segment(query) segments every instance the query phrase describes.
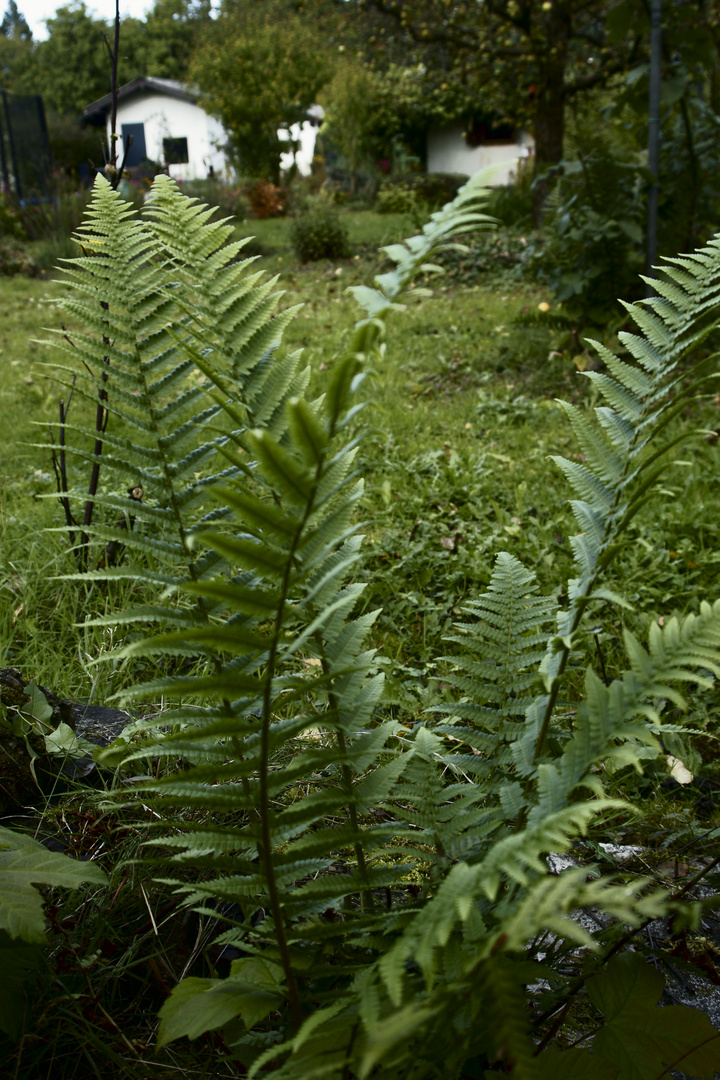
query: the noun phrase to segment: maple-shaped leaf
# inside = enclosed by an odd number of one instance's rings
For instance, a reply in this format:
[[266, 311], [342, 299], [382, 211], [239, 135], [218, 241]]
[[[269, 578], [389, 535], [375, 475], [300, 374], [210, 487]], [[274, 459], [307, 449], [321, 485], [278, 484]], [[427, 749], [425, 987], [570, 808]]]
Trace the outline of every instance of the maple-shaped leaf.
[[616, 1066], [618, 1080], [659, 1080], [674, 1070], [702, 1080], [713, 1080], [720, 1067], [720, 1034], [703, 1011], [683, 1006], [657, 1007], [664, 988], [664, 980], [661, 974], [635, 953], [627, 952], [613, 958], [603, 971], [588, 981], [588, 991], [591, 1001], [604, 1015], [605, 1023], [593, 1040], [592, 1054]]

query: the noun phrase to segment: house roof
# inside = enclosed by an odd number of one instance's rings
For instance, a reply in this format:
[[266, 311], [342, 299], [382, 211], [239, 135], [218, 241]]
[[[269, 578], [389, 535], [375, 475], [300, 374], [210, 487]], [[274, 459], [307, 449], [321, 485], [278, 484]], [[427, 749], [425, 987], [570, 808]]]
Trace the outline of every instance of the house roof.
[[[197, 92], [177, 80], [144, 76], [139, 76], [119, 88], [117, 93], [118, 101], [138, 93], [157, 93], [187, 101], [196, 102], [198, 97]], [[112, 104], [112, 94], [108, 93], [85, 108], [82, 114], [82, 121], [92, 123], [102, 123]]]

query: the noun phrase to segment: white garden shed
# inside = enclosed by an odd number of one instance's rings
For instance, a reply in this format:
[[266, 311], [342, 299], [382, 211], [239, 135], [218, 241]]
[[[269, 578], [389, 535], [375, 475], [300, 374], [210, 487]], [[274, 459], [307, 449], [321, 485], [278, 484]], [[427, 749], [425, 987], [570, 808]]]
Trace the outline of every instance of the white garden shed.
[[[223, 148], [227, 140], [221, 124], [197, 104], [198, 94], [178, 81], [142, 76], [118, 88], [117, 131], [126, 147], [132, 136], [125, 164], [130, 169], [147, 159], [167, 165], [169, 174], [176, 180], [204, 179], [211, 175], [227, 178], [229, 169]], [[89, 105], [83, 112], [83, 121], [97, 125], [106, 124], [108, 139], [110, 132], [112, 98], [110, 94]]]
[[505, 185], [511, 182], [517, 173], [519, 162], [528, 157], [534, 152], [534, 141], [528, 133], [516, 130], [507, 125], [478, 124], [468, 131], [462, 121], [432, 128], [427, 135], [427, 172], [450, 173], [471, 176], [490, 165], [496, 167], [492, 179], [493, 186]]
[[[148, 159], [166, 166], [170, 175], [177, 180], [204, 179], [211, 175], [230, 180], [231, 169], [224, 152], [227, 136], [220, 122], [198, 105], [198, 93], [184, 84], [174, 80], [142, 76], [118, 88], [117, 131], [125, 145], [133, 136], [126, 160], [126, 168], [133, 168]], [[306, 176], [311, 171], [316, 135], [324, 113], [320, 106], [313, 106], [308, 112], [308, 119], [301, 124], [294, 124], [289, 132], [281, 129], [278, 133], [283, 141], [293, 139], [295, 152], [289, 151], [281, 155], [281, 168], [288, 169], [295, 163], [300, 173]], [[112, 98], [109, 94], [90, 105], [83, 112], [84, 122], [106, 127], [109, 140]]]

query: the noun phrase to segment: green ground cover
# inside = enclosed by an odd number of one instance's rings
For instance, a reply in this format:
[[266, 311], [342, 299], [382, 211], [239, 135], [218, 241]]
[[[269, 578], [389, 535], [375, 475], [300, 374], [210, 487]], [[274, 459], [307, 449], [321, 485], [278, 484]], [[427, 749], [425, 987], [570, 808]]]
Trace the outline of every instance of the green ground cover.
[[[463, 602], [486, 586], [496, 552], [505, 548], [536, 570], [542, 587], [553, 588], [570, 566], [569, 536], [575, 531], [566, 484], [549, 455], [577, 451], [557, 396], [592, 407], [592, 387], [572, 363], [572, 349], [550, 331], [512, 326], [515, 319], [551, 300], [538, 287], [512, 276], [501, 258], [479, 275], [448, 274], [431, 281], [432, 295], [413, 298], [394, 320], [383, 365], [368, 380], [365, 420], [371, 435], [364, 442], [366, 489], [362, 508], [367, 521], [367, 607], [384, 609], [377, 624], [378, 642], [394, 672], [399, 699], [411, 706], [425, 700], [444, 637]], [[66, 288], [60, 280], [11, 279], [0, 280], [3, 310], [0, 403], [5, 420], [0, 433], [0, 646], [4, 658], [67, 695], [105, 692], [123, 676], [94, 667], [91, 653], [110, 644], [88, 630], [83, 657], [75, 644], [72, 613], [84, 608], [75, 588], [51, 579], [69, 567], [63, 532], [41, 533], [40, 529], [62, 525], [50, 455], [31, 444], [47, 440], [48, 425], [56, 425], [59, 398], [68, 394], [53, 381], [52, 352], [35, 341], [58, 322], [52, 303]], [[299, 264], [290, 247], [288, 219], [246, 223], [268, 248], [257, 266], [278, 274], [283, 306], [303, 305], [284, 336], [286, 349], [303, 348], [318, 394], [358, 314], [347, 286], [368, 283], [383, 265], [375, 244], [397, 240], [411, 226], [408, 217], [362, 211], [345, 213], [356, 255], [335, 263]], [[701, 439], [668, 484], [664, 518], [638, 519], [639, 543], [630, 546], [622, 583], [632, 607], [685, 610], [696, 602], [698, 590], [709, 596], [720, 569], [716, 499], [703, 477], [717, 473], [718, 443]], [[712, 431], [720, 422], [718, 402], [712, 398], [698, 406], [697, 422]], [[91, 415], [91, 406], [76, 397], [69, 420]], [[107, 599], [96, 589], [90, 611], [102, 612]], [[501, 238], [484, 243], [484, 251], [510, 246]], [[617, 348], [616, 327], [602, 339]]]

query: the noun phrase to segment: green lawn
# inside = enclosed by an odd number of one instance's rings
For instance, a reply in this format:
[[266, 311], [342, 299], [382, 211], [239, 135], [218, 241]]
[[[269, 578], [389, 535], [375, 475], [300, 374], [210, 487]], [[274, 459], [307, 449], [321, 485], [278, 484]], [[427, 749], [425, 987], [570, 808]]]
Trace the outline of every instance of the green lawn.
[[[565, 483], [550, 454], [580, 455], [556, 397], [570, 398], [590, 408], [592, 387], [550, 335], [511, 327], [514, 317], [548, 299], [534, 286], [499, 273], [468, 282], [452, 275], [432, 280], [433, 296], [412, 298], [391, 323], [386, 356], [367, 381], [363, 460], [369, 584], [365, 603], [384, 610], [377, 624], [379, 645], [389, 656], [403, 685], [424, 692], [446, 633], [464, 600], [486, 585], [496, 552], [507, 549], [537, 570], [543, 589], [560, 591], [570, 569], [569, 538], [575, 530]], [[44, 365], [61, 356], [32, 341], [60, 323], [51, 303], [65, 287], [60, 280], [0, 280], [3, 305], [0, 459], [0, 586], [6, 601], [0, 651], [48, 685], [60, 679], [66, 692], [89, 676], [78, 668], [75, 633], [58, 607], [58, 586], [48, 583], [52, 573], [70, 570], [62, 532], [41, 535], [40, 528], [62, 524], [59, 508], [50, 496], [56, 487], [49, 453], [30, 444], [47, 441], [48, 425], [57, 422], [59, 396], [67, 394]], [[328, 371], [360, 313], [347, 286], [369, 282], [383, 266], [381, 254], [367, 255], [371, 243], [397, 239], [408, 220], [356, 211], [345, 215], [360, 253], [336, 263], [298, 264], [288, 244], [288, 219], [251, 222], [254, 231], [274, 252], [258, 260], [260, 267], [280, 274], [281, 306], [304, 304], [285, 336], [286, 348], [302, 348], [312, 371], [312, 389], [321, 394]], [[652, 607], [686, 608], [718, 584], [717, 523], [706, 477], [717, 475], [718, 445], [702, 441], [690, 454], [690, 464], [670, 474], [665, 518], [638, 519], [638, 543], [629, 546], [624, 571], [632, 600]], [[92, 405], [75, 398], [70, 420], [92, 419]], [[718, 405], [708, 405], [707, 426], [712, 427]], [[669, 527], [678, 533], [670, 545], [664, 538]], [[63, 605], [73, 607], [77, 589]]]

